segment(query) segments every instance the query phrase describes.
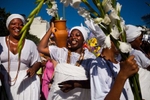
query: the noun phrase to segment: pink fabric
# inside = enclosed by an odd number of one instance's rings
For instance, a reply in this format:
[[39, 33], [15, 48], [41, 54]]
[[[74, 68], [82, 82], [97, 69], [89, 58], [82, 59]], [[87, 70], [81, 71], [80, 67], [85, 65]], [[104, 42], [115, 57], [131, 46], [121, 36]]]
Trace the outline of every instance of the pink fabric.
[[54, 68], [53, 64], [49, 59], [46, 64], [46, 66], [43, 73], [42, 82], [42, 92], [45, 99], [47, 100], [48, 95], [49, 91], [49, 84], [53, 76]]

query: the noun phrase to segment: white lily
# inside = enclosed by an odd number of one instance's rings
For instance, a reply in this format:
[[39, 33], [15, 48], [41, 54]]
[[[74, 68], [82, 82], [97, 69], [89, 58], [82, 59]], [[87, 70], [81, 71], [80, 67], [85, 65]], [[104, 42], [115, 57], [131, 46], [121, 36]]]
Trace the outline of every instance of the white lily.
[[112, 4], [111, 0], [103, 0], [102, 3], [103, 9], [104, 7], [105, 12], [110, 12], [108, 11], [112, 10], [113, 6], [112, 8], [111, 2]]
[[120, 45], [119, 44], [119, 49], [120, 49], [122, 53], [129, 53], [132, 49], [131, 45], [128, 43], [119, 41]]
[[118, 39], [121, 33], [120, 34], [116, 25], [115, 24], [114, 28], [111, 28], [111, 33], [110, 34], [116, 39]]
[[90, 12], [88, 12], [85, 8], [81, 7], [79, 7], [78, 10], [78, 14], [86, 19], [91, 19]]
[[70, 4], [72, 7], [76, 9], [79, 8], [80, 4], [82, 1], [80, 0], [69, 0], [71, 1]]
[[109, 14], [105, 14], [105, 16], [103, 20], [101, 21], [107, 25], [109, 25], [111, 21], [108, 15]]
[[48, 9], [47, 7], [46, 11], [47, 10], [48, 15], [50, 15], [54, 17], [56, 16], [54, 15], [58, 12], [57, 11], [56, 9]]
[[104, 19], [100, 17], [96, 17], [98, 18], [94, 18], [93, 20], [95, 24], [98, 24], [104, 28], [106, 28], [102, 23]]
[[54, 17], [55, 17], [55, 16], [58, 12], [58, 10], [57, 5], [55, 1], [51, 2], [52, 4], [52, 8], [48, 9], [49, 8], [46, 9], [48, 14]]
[[110, 35], [107, 35], [104, 42], [104, 46], [102, 47], [107, 48], [111, 48], [111, 44]]
[[116, 7], [116, 11], [120, 12], [122, 7], [122, 5], [119, 5], [121, 4], [117, 2]]
[[104, 18], [104, 19], [100, 17], [95, 18], [93, 19], [95, 23], [100, 24], [103, 22], [104, 23], [107, 25], [109, 25], [111, 21], [107, 13]]
[[121, 32], [122, 34], [123, 30], [125, 30], [125, 22], [121, 16], [120, 19], [120, 24], [122, 32]]
[[76, 9], [79, 8], [80, 4], [82, 1], [80, 0], [60, 0], [60, 2], [64, 4], [66, 7], [70, 5], [69, 4], [74, 8]]
[[118, 13], [115, 9], [112, 9], [109, 15], [112, 20], [113, 20], [117, 19], [120, 20], [120, 16], [119, 18]]
[[94, 21], [94, 23], [98, 24], [102, 24], [101, 23], [104, 19], [100, 17], [97, 17], [93, 19]]
[[65, 7], [69, 6], [69, 5], [71, 2], [71, 0], [60, 0], [60, 2], [64, 4]]

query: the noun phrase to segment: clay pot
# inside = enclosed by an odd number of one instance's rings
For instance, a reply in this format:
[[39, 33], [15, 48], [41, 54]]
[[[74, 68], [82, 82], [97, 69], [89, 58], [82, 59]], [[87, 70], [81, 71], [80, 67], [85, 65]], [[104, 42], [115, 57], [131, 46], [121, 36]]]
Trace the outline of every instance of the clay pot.
[[54, 27], [56, 27], [52, 29], [52, 31], [54, 35], [56, 44], [58, 47], [66, 47], [67, 46], [67, 42], [68, 34], [66, 26], [66, 20], [55, 20], [54, 23]]

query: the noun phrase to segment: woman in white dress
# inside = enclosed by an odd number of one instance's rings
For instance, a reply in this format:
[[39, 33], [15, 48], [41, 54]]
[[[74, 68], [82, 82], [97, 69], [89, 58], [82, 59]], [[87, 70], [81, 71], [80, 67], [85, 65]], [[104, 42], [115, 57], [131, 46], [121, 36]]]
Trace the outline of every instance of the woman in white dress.
[[40, 42], [38, 48], [39, 52], [44, 53], [42, 54], [48, 55], [57, 62], [54, 73], [54, 82], [53, 82], [48, 96], [48, 100], [90, 100], [90, 89], [76, 88], [66, 93], [65, 93], [60, 89], [58, 84], [64, 81], [71, 80], [88, 80], [86, 71], [87, 67], [84, 67], [81, 65], [86, 64], [87, 60], [87, 59], [94, 58], [95, 58], [95, 55], [88, 50], [88, 49], [83, 47], [85, 41], [86, 41], [88, 34], [87, 34], [88, 32], [84, 26], [79, 26], [73, 27], [70, 31], [70, 35], [68, 39], [69, 47], [69, 48], [64, 47], [62, 48], [57, 47], [57, 46], [47, 46], [49, 38], [52, 33], [51, 31], [54, 26], [52, 26], [45, 35]]
[[9, 100], [39, 100], [40, 96], [40, 81], [37, 75], [36, 76], [36, 72], [40, 67], [40, 63], [41, 61], [39, 53], [38, 53], [36, 45], [31, 40], [25, 39], [24, 39], [23, 43], [23, 47], [21, 52], [21, 56], [19, 57], [17, 49], [18, 43], [20, 39], [21, 35], [20, 32], [25, 23], [25, 21], [24, 17], [19, 14], [12, 14], [7, 18], [6, 25], [6, 26], [9, 32], [9, 34], [8, 36], [0, 37], [0, 44], [2, 48], [0, 48], [0, 53], [1, 51], [0, 57], [2, 65], [0, 69], [1, 69], [0, 72], [4, 75], [4, 79], [5, 87]]
[[139, 67], [139, 72], [138, 70], [139, 76], [139, 80], [141, 88], [142, 96], [144, 100], [150, 100], [150, 94], [149, 96], [150, 90], [150, 71], [148, 70], [150, 67], [150, 59], [145, 55], [147, 54], [143, 53], [141, 47], [140, 47], [142, 43], [142, 38], [143, 36], [142, 31], [145, 31], [140, 27], [139, 27], [132, 25], [128, 24], [130, 25], [126, 25], [127, 29], [126, 31], [127, 35], [127, 42], [129, 42], [130, 43], [132, 47], [132, 52], [131, 50], [130, 55], [134, 55], [135, 56], [135, 60], [136, 60]]

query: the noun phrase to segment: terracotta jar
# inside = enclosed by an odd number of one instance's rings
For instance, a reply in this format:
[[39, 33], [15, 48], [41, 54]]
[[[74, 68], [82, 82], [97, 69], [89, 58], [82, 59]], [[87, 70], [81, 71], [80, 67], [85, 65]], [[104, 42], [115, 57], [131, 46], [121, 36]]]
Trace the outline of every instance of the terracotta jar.
[[67, 42], [68, 34], [66, 26], [66, 20], [55, 20], [54, 23], [55, 28], [52, 29], [52, 31], [55, 37], [55, 41], [57, 46], [60, 47], [66, 47], [67, 46]]

